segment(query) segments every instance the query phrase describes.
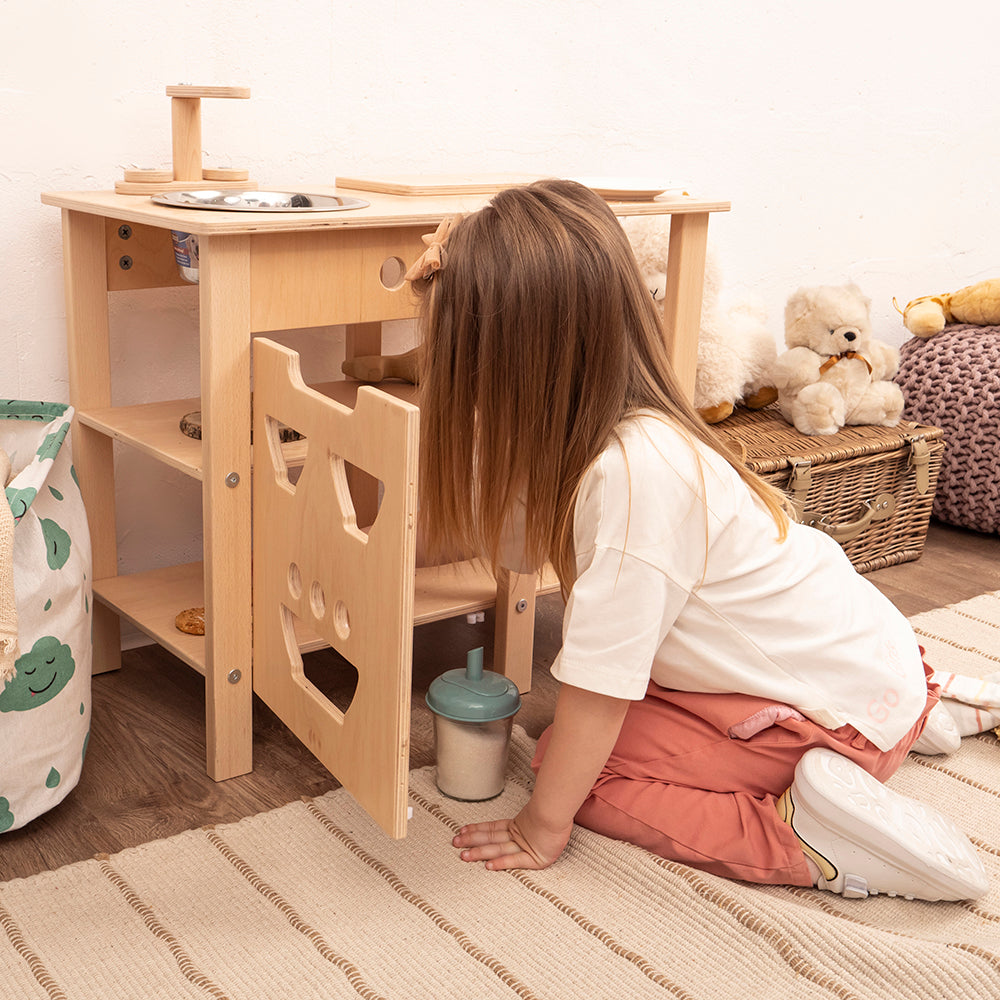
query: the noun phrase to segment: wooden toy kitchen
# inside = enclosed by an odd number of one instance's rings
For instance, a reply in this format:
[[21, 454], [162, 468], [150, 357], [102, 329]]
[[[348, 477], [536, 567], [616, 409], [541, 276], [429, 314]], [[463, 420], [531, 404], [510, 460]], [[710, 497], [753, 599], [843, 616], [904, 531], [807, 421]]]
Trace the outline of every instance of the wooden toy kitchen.
[[[256, 691], [393, 837], [405, 835], [412, 627], [496, 605], [494, 668], [528, 690], [535, 595], [558, 588], [552, 574], [494, 577], [474, 563], [414, 568], [419, 404], [417, 388], [397, 381], [370, 388], [350, 379], [309, 387], [300, 379], [297, 355], [266, 338], [268, 332], [343, 325], [347, 358], [380, 353], [382, 322], [415, 318], [416, 308], [402, 273], [425, 248], [421, 238], [446, 217], [478, 209], [501, 187], [529, 177], [337, 177], [334, 184], [303, 183], [296, 192], [261, 192], [245, 170], [201, 167], [201, 98], [250, 96], [241, 88], [180, 87], [171, 88], [174, 171], [130, 171], [115, 191], [46, 193], [41, 201], [62, 211], [70, 396], [77, 418], [73, 433], [74, 460], [86, 505], [93, 544], [95, 673], [120, 666], [120, 618], [132, 623], [205, 677], [207, 771], [219, 781], [252, 770], [252, 694]], [[109, 294], [185, 284], [175, 256], [173, 232], [197, 237], [201, 398], [112, 406]], [[123, 576], [117, 574], [114, 442], [139, 450], [201, 482], [204, 543], [201, 562]], [[688, 392], [693, 388], [709, 217], [729, 203], [625, 188], [602, 192], [618, 215], [670, 215], [664, 334], [674, 366]], [[333, 707], [304, 677], [300, 653], [329, 644], [357, 668], [359, 688], [346, 712]], [[205, 635], [181, 633], [174, 622], [179, 610], [204, 606]], [[182, 433], [179, 422], [199, 410], [204, 431], [200, 440]], [[281, 441], [281, 424], [303, 432], [303, 440]]]

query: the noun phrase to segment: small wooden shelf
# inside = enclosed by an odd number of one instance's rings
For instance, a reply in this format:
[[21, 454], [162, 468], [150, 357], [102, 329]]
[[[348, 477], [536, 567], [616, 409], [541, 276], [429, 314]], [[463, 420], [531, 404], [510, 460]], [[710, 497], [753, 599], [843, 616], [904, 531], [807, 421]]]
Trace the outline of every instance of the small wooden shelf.
[[[97, 581], [94, 585], [94, 596], [202, 675], [206, 674], [205, 637], [182, 633], [175, 625], [176, 614], [189, 608], [204, 606], [203, 563], [195, 562]], [[296, 631], [300, 651], [307, 652], [327, 647], [327, 643], [300, 622]]]
[[197, 562], [94, 581], [94, 597], [111, 608], [161, 645], [204, 676], [206, 672], [205, 637], [186, 634], [176, 628], [175, 616], [184, 609], [204, 606], [203, 563]]
[[[202, 442], [180, 432], [180, 421], [185, 415], [201, 408], [200, 398], [189, 399], [172, 400], [127, 406], [82, 410], [77, 415], [81, 423], [141, 451], [199, 481], [203, 479]], [[360, 383], [352, 380], [339, 380], [313, 386], [316, 390], [345, 405], [354, 407]], [[387, 381], [376, 386], [382, 391], [417, 404], [418, 390], [408, 383]], [[305, 441], [288, 443], [282, 447], [289, 466], [302, 465], [307, 447]]]
[[136, 405], [79, 411], [77, 415], [81, 423], [133, 447], [198, 480], [203, 479], [201, 442], [182, 433], [179, 426], [183, 416], [200, 408], [200, 399], [194, 398]]
[[[497, 582], [488, 570], [475, 561], [450, 564], [416, 569], [414, 612], [414, 626], [484, 610], [497, 604]], [[560, 588], [552, 568], [546, 565], [536, 589], [537, 594], [552, 593]]]
[[[196, 562], [95, 581], [94, 596], [201, 674], [206, 673], [204, 637], [183, 633], [176, 628], [175, 616], [184, 609], [204, 606], [203, 563]], [[496, 603], [496, 582], [491, 573], [474, 561], [417, 569], [415, 583], [414, 626], [489, 609]], [[302, 653], [325, 648], [328, 643], [299, 622], [297, 642]], [[558, 591], [558, 582], [550, 567], [545, 567], [536, 593], [543, 594]]]

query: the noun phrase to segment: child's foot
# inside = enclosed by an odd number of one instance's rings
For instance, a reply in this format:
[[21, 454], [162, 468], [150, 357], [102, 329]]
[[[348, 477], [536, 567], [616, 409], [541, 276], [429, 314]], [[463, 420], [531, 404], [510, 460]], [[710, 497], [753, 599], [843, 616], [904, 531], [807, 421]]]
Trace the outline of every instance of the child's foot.
[[988, 731], [1000, 726], [1000, 672], [981, 679], [950, 673], [935, 673], [933, 680], [941, 685], [942, 693], [940, 706], [950, 714], [960, 737]]
[[954, 823], [930, 807], [891, 791], [856, 764], [831, 750], [816, 748], [807, 752], [798, 763], [792, 787], [778, 800], [779, 813], [797, 835], [806, 854], [821, 872], [816, 887], [859, 899], [880, 893], [930, 900], [957, 900], [977, 898], [987, 891], [989, 881], [974, 847]]
[[911, 751], [924, 755], [936, 755], [952, 753], [960, 747], [962, 738], [953, 716], [943, 701], [939, 701], [929, 713], [923, 731], [911, 747]]

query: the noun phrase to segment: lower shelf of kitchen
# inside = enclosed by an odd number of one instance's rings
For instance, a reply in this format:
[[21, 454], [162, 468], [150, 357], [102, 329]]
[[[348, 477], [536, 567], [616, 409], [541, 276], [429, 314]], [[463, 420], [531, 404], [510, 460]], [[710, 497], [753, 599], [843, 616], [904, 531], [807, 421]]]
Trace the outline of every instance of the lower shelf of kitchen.
[[[203, 563], [195, 562], [95, 581], [93, 596], [201, 674], [206, 672], [205, 638], [181, 632], [175, 625], [176, 615], [183, 610], [204, 605]], [[496, 603], [496, 582], [491, 572], [472, 561], [420, 568], [416, 572], [414, 606], [414, 626], [484, 610]], [[323, 639], [303, 628], [299, 634], [299, 648], [303, 653], [327, 646]], [[558, 590], [558, 582], [550, 567], [546, 567], [539, 579], [536, 593], [543, 594]]]

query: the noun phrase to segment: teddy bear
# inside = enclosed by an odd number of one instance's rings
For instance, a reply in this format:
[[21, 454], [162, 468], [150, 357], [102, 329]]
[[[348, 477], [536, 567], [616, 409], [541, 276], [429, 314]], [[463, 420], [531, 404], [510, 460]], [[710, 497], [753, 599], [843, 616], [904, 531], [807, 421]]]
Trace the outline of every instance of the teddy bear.
[[[693, 401], [695, 408], [707, 423], [717, 423], [727, 418], [739, 403], [755, 410], [776, 401], [777, 391], [769, 380], [769, 373], [777, 354], [774, 336], [767, 327], [764, 309], [749, 302], [722, 304], [720, 270], [714, 251], [707, 255]], [[665, 266], [669, 235], [669, 220], [661, 216], [626, 217], [622, 223], [647, 286], [662, 315], [666, 289]]]
[[917, 338], [926, 339], [940, 333], [946, 325], [953, 322], [987, 326], [1000, 325], [1000, 279], [988, 279], [962, 288], [955, 292], [934, 296], [923, 296], [909, 302], [902, 312], [904, 327]]
[[833, 435], [845, 424], [895, 426], [900, 420], [904, 404], [901, 388], [891, 380], [899, 365], [899, 350], [872, 337], [869, 300], [854, 283], [799, 288], [787, 301], [785, 312], [785, 341], [788, 349], [778, 356], [771, 373], [782, 415], [802, 433], [809, 435]]

